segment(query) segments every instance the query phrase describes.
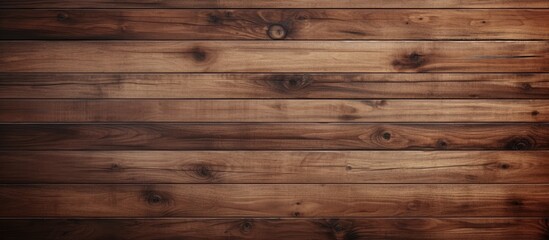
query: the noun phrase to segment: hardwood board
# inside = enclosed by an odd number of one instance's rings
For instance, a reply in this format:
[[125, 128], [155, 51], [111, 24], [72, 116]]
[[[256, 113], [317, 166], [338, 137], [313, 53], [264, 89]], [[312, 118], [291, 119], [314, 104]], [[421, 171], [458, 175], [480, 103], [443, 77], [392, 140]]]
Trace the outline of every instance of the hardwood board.
[[517, 99], [532, 98], [545, 99], [549, 98], [549, 74], [516, 74], [438, 73], [350, 74], [175, 74], [34, 74], [30, 73], [11, 74], [0, 74], [0, 98], [178, 98], [183, 99], [202, 98], [348, 98], [484, 98]]
[[293, 10], [270, 9], [266, 10], [256, 9], [233, 10], [223, 9], [193, 9], [161, 10], [157, 9], [123, 10], [101, 9], [97, 10], [0, 10], [0, 39], [124, 39], [159, 40], [240, 39], [343, 40], [347, 39], [364, 40], [400, 40], [449, 39], [459, 40], [514, 39], [549, 39], [549, 10], [421, 10], [344, 9], [330, 10], [299, 9]]
[[275, 240], [284, 239], [313, 239], [322, 240], [345, 239], [374, 239], [419, 240], [432, 239], [461, 240], [465, 238], [475, 239], [508, 240], [524, 239], [537, 240], [545, 240], [549, 231], [547, 219], [539, 218], [413, 218], [403, 219], [369, 218], [313, 219], [217, 219], [158, 218], [154, 219], [0, 219], [0, 232], [5, 240], [18, 239], [78, 239], [85, 240], [108, 239], [132, 239], [136, 240], [163, 239], [216, 239], [220, 240], [233, 239], [271, 239]]
[[497, 41], [493, 42], [475, 41], [467, 42], [449, 41], [338, 41], [168, 41], [3, 41], [0, 44], [0, 72], [231, 72], [545, 72], [549, 71], [549, 41]]
[[549, 172], [548, 151], [515, 152], [485, 151], [448, 151], [444, 152], [396, 151], [324, 151], [317, 152], [305, 151], [122, 151], [2, 151], [0, 161], [0, 183], [175, 183], [549, 183]]
[[0, 101], [0, 121], [5, 123], [24, 122], [38, 123], [43, 122], [53, 122], [57, 123], [68, 122], [549, 122], [549, 100], [361, 100], [44, 100], [6, 100]]
[[148, 8], [253, 8], [549, 8], [549, 3], [545, 0], [367, 0], [348, 0], [344, 1], [322, 0], [256, 0], [252, 1], [238, 0], [144, 0], [137, 1], [131, 0], [81, 0], [77, 1], [65, 0], [4, 0], [0, 2], [0, 8]]
[[484, 217], [546, 217], [549, 213], [549, 184], [530, 185], [520, 184], [479, 184], [475, 185], [467, 184], [420, 184], [416, 185], [404, 184], [175, 184], [134, 185], [130, 184], [93, 185], [85, 184], [29, 185], [1, 185], [0, 186], [0, 217], [173, 217], [345, 217]]
[[269, 123], [253, 124], [246, 124], [0, 124], [0, 149], [7, 150], [270, 150], [313, 150], [390, 149], [485, 150], [549, 150], [549, 124], [341, 124], [267, 124]]

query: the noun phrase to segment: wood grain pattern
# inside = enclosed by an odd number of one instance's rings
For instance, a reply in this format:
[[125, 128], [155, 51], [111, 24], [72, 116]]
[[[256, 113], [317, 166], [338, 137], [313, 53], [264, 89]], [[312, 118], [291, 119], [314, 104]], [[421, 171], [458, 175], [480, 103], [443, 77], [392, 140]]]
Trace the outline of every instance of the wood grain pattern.
[[[132, 10], [8, 10], [0, 11], [0, 39], [135, 39], [152, 40], [249, 39], [328, 40], [352, 39], [361, 40], [394, 40], [453, 39], [458, 40], [497, 39], [549, 39], [549, 26], [546, 19], [549, 15], [549, 10], [385, 10], [348, 9], [326, 10], [301, 9], [293, 10], [263, 10], [253, 9], [232, 10], [224, 9]], [[271, 32], [280, 27], [281, 36], [273, 36]]]
[[391, 100], [5, 100], [0, 102], [0, 122], [545, 122], [549, 121], [549, 100]]
[[372, 149], [395, 149], [466, 150], [549, 150], [549, 124], [341, 124], [271, 124], [263, 123], [261, 124], [0, 124], [0, 149], [7, 150], [173, 150], [294, 150]]
[[445, 152], [419, 151], [297, 151], [112, 151], [2, 151], [0, 162], [0, 183], [165, 183], [545, 183], [549, 182], [549, 172], [548, 151], [515, 152], [491, 151], [449, 151]]
[[529, 217], [546, 217], [549, 213], [549, 184], [532, 185], [496, 184], [459, 185], [429, 184], [416, 185], [412, 188], [409, 184], [238, 184], [206, 184], [104, 185], [72, 184], [50, 185], [11, 185], [0, 185], [0, 217], [7, 217], [198, 217], [359, 217], [457, 217], [461, 216], [476, 217], [500, 216]]
[[530, 98], [545, 99], [549, 98], [549, 74], [512, 74], [444, 73], [344, 74], [175, 74], [38, 74], [26, 73], [14, 74], [0, 74], [0, 98], [154, 98], [158, 99], [169, 98], [187, 99], [198, 98], [262, 98], [376, 98], [380, 99], [395, 98], [476, 98], [525, 99]]
[[279, 0], [275, 1], [267, 0], [256, 0], [252, 1], [238, 0], [144, 0], [137, 1], [133, 0], [81, 0], [77, 1], [63, 0], [4, 0], [0, 2], [0, 8], [549, 8], [549, 3], [544, 0], [370, 0], [366, 1], [362, 0], [348, 0], [344, 1], [322, 0]]
[[184, 41], [84, 41], [80, 42], [68, 41], [1, 41], [0, 46], [0, 72], [545, 72], [549, 71], [549, 41], [522, 41], [470, 42], [466, 43], [451, 41], [408, 41], [404, 42], [386, 41], [352, 41], [330, 42], [306, 41]]
[[0, 220], [0, 232], [5, 240], [18, 239], [76, 239], [88, 240], [103, 239], [133, 239], [137, 240], [162, 239], [213, 239], [217, 240], [234, 239], [264, 239], [268, 240], [289, 239], [314, 239], [321, 240], [354, 239], [436, 240], [440, 239], [459, 240], [466, 238], [478, 238], [496, 240], [512, 240], [521, 239], [542, 240], [546, 239], [549, 229], [547, 219], [532, 218], [433, 218], [389, 219], [385, 218], [321, 219], [185, 219], [164, 218], [160, 219], [50, 219]]

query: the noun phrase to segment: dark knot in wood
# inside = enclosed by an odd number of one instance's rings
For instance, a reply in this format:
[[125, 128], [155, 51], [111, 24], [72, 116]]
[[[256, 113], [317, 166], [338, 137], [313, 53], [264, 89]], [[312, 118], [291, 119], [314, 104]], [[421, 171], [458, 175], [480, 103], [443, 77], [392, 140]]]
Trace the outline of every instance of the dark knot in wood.
[[283, 93], [299, 91], [306, 88], [312, 84], [312, 80], [309, 80], [308, 75], [273, 75], [268, 79], [271, 86], [276, 90]]
[[199, 47], [194, 47], [191, 51], [192, 56], [195, 61], [198, 62], [202, 62], [206, 60], [207, 58], [207, 52], [202, 49]]
[[403, 56], [397, 59], [395, 59], [392, 63], [393, 67], [398, 70], [410, 70], [419, 68], [424, 65], [426, 64], [427, 60], [424, 55], [422, 55], [416, 52], [411, 53]]
[[274, 40], [280, 40], [285, 39], [287, 35], [287, 31], [285, 27], [279, 24], [274, 24], [268, 27], [267, 33], [270, 38]]
[[448, 145], [446, 141], [442, 139], [438, 139], [440, 140], [437, 140], [436, 147], [442, 149], [448, 148], [447, 147]]
[[251, 232], [253, 227], [253, 223], [249, 220], [247, 220], [243, 221], [240, 225], [239, 228], [242, 233], [247, 233]]
[[387, 132], [384, 132], [382, 136], [384, 138], [382, 139], [389, 140], [391, 139], [391, 133]]
[[159, 204], [163, 202], [163, 197], [161, 195], [151, 192], [150, 192], [146, 194], [146, 198], [148, 203], [152, 205], [154, 205]]
[[534, 144], [533, 144], [532, 140], [531, 140], [527, 138], [514, 138], [510, 140], [505, 147], [506, 149], [511, 150], [529, 150], [533, 149]]
[[215, 25], [219, 25], [222, 24], [222, 18], [214, 14], [208, 14], [208, 20], [207, 18], [208, 23]]
[[65, 12], [59, 12], [56, 17], [58, 21], [63, 21], [67, 19], [68, 19], [69, 15]]

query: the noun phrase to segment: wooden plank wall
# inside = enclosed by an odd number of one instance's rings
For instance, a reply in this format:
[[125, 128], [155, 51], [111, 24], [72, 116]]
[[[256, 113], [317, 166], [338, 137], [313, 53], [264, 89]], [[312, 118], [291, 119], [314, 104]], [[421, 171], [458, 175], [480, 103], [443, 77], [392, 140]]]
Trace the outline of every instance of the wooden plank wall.
[[549, 237], [549, 0], [204, 0], [2, 0], [0, 6], [0, 235], [2, 239], [471, 239], [522, 239], [543, 240]]

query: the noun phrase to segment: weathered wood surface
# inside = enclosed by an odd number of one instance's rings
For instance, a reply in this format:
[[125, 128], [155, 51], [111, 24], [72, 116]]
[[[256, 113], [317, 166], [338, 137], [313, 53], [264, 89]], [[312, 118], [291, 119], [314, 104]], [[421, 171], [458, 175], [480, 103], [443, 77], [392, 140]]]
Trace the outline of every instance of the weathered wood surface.
[[148, 8], [257, 8], [549, 8], [549, 3], [545, 0], [366, 0], [350, 0], [344, 1], [322, 0], [279, 0], [275, 1], [269, 0], [256, 0], [252, 1], [242, 0], [144, 0], [137, 1], [133, 0], [81, 0], [77, 1], [67, 0], [4, 0], [0, 2], [0, 8]]
[[473, 41], [466, 43], [455, 41], [344, 41], [337, 42], [315, 41], [108, 41], [1, 41], [0, 46], [0, 72], [545, 72], [549, 71], [549, 41], [497, 41], [493, 42]]
[[549, 124], [372, 124], [297, 124], [271, 124], [267, 123], [251, 124], [217, 123], [219, 124], [0, 124], [0, 149], [7, 150], [270, 150], [325, 150], [396, 149], [457, 150], [549, 150]]
[[549, 74], [538, 73], [534, 74], [425, 73], [361, 74], [222, 74], [39, 74], [26, 73], [14, 74], [0, 74], [0, 98], [154, 98], [158, 99], [169, 98], [187, 99], [198, 98], [325, 98], [376, 98], [380, 99], [393, 98], [479, 98], [524, 99], [532, 98], [543, 99], [549, 98]]
[[388, 100], [2, 100], [0, 104], [0, 122], [188, 122], [545, 122], [549, 121], [549, 100]]
[[185, 218], [127, 219], [59, 219], [4, 219], [0, 220], [0, 232], [5, 240], [34, 239], [40, 240], [53, 239], [69, 240], [76, 239], [88, 240], [105, 239], [132, 239], [136, 240], [163, 239], [202, 239], [206, 240], [247, 239], [262, 239], [271, 240], [288, 239], [293, 240], [312, 239], [325, 240], [350, 239], [436, 240], [440, 239], [459, 240], [466, 238], [472, 239], [511, 240], [521, 239], [540, 240], [546, 240], [548, 231], [548, 219], [538, 218], [494, 218], [406, 218], [402, 219], [380, 218], [299, 219], [255, 219], [251, 218], [243, 219], [193, 219]]
[[512, 39], [549, 39], [549, 25], [547, 21], [549, 10], [403, 10], [357, 9], [315, 10], [309, 9], [287, 10], [263, 10], [253, 9], [231, 10], [207, 9], [149, 10], [115, 10], [102, 9], [98, 10], [0, 10], [0, 39], [139, 39], [146, 40], [253, 39], [324, 40], [403, 40], [448, 39], [461, 40], [490, 39], [495, 40]]
[[445, 152], [421, 151], [249, 151], [2, 151], [0, 161], [0, 183], [176, 183], [545, 183], [549, 182], [549, 151], [512, 152], [508, 151], [449, 151]]
[[464, 184], [424, 184], [411, 187], [407, 184], [176, 184], [135, 185], [129, 184], [94, 185], [86, 184], [29, 185], [4, 184], [0, 186], [0, 217], [185, 217], [349, 217], [495, 217], [499, 216], [546, 217], [549, 213], [549, 184], [528, 185], [502, 184]]

